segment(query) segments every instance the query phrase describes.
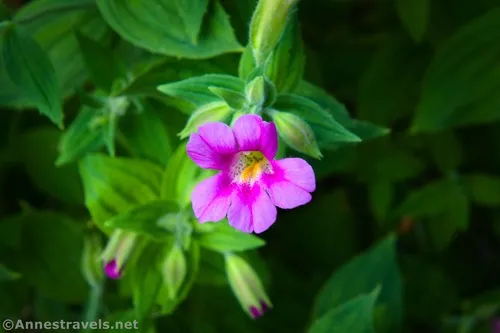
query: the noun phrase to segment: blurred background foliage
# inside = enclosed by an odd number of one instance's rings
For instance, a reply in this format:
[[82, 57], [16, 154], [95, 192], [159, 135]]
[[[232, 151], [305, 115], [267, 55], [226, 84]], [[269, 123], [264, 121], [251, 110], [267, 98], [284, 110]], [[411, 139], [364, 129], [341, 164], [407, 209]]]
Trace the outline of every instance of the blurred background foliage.
[[[306, 53], [305, 79], [323, 88], [345, 105], [353, 117], [392, 129], [389, 135], [333, 150], [323, 150], [323, 160], [310, 160], [318, 178], [318, 187], [310, 204], [293, 211], [281, 211], [277, 223], [262, 236], [267, 246], [245, 253], [263, 280], [275, 308], [258, 321], [251, 321], [240, 308], [227, 285], [221, 256], [202, 248], [200, 270], [187, 298], [169, 315], [149, 317], [155, 324], [146, 326], [152, 332], [373, 332], [372, 318], [376, 332], [491, 332], [500, 302], [500, 260], [500, 64], [500, 5], [498, 0], [310, 0], [299, 2], [298, 15]], [[141, 158], [164, 168], [181, 142], [176, 135], [184, 128], [189, 114], [179, 112], [183, 104], [156, 91], [158, 85], [208, 73], [237, 74], [240, 52], [248, 39], [248, 27], [255, 1], [210, 1], [210, 18], [203, 26], [207, 42], [196, 52], [162, 42], [162, 21], [153, 12], [138, 14], [122, 11], [120, 20], [112, 20], [113, 5], [106, 8], [105, 0], [67, 0], [3, 1], [0, 17], [5, 20], [15, 17], [23, 32], [37, 42], [21, 45], [27, 54], [2, 54], [0, 83], [0, 215], [0, 317], [33, 320], [79, 320], [83, 318], [135, 318], [127, 292], [112, 280], [107, 282], [99, 313], [92, 315], [92, 294], [80, 270], [84, 235], [94, 228], [84, 202], [85, 193], [76, 160], [89, 153], [106, 149], [111, 155]], [[39, 52], [47, 55], [36, 63], [51, 62], [56, 74], [37, 72], [50, 88], [46, 96], [59, 93], [64, 97], [64, 118], [50, 117], [55, 125], [33, 109], [33, 104], [53, 110], [52, 101], [40, 102], [35, 94], [21, 93], [5, 74], [11, 65]], [[107, 125], [120, 118], [118, 126], [108, 126], [87, 137], [68, 126], [94, 112], [98, 104]], [[154, 18], [157, 35], [140, 27]], [[103, 109], [101, 97], [116, 96]], [[126, 102], [137, 112], [120, 113]], [[125, 29], [129, 34], [127, 40], [120, 37]], [[119, 92], [130, 98], [122, 101]]]

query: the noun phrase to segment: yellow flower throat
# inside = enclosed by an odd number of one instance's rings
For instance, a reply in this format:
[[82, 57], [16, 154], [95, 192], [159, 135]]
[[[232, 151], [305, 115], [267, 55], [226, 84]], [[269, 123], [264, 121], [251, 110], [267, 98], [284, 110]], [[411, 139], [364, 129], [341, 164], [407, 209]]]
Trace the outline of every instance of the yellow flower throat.
[[263, 173], [272, 173], [271, 165], [264, 155], [257, 151], [252, 151], [250, 152], [242, 152], [237, 155], [231, 167], [230, 171], [230, 175], [234, 182], [251, 184], [252, 185], [259, 179]]

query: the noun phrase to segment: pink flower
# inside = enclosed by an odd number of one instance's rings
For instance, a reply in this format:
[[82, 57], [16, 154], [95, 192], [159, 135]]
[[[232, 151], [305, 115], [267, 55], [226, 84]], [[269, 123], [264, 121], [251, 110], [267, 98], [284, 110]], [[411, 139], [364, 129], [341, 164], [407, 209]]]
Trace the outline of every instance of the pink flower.
[[196, 186], [191, 196], [194, 213], [199, 222], [216, 222], [228, 217], [229, 224], [235, 228], [248, 233], [260, 233], [266, 230], [275, 222], [277, 215], [277, 207], [284, 209], [291, 209], [310, 202], [311, 194], [316, 188], [315, 177], [312, 167], [301, 158], [288, 158], [274, 161], [278, 146], [278, 136], [274, 123], [265, 122], [258, 115], [244, 115], [236, 120], [232, 129], [226, 124], [219, 122], [206, 123], [198, 128], [198, 132], [191, 135], [187, 147], [187, 153], [192, 160], [202, 168], [220, 170], [218, 174], [203, 181]]

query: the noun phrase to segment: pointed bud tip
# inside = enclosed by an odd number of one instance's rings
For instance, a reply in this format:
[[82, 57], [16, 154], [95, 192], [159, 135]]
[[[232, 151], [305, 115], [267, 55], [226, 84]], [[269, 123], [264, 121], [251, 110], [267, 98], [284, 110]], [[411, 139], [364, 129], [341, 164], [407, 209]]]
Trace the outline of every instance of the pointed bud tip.
[[249, 309], [251, 315], [253, 319], [257, 319], [257, 318], [261, 317], [272, 309], [272, 305], [263, 300], [261, 300], [260, 303], [260, 308], [259, 308], [255, 306], [251, 306]]
[[117, 263], [115, 259], [113, 259], [105, 264], [104, 266], [104, 270], [107, 276], [111, 279], [118, 279], [121, 277], [121, 273], [117, 266]]

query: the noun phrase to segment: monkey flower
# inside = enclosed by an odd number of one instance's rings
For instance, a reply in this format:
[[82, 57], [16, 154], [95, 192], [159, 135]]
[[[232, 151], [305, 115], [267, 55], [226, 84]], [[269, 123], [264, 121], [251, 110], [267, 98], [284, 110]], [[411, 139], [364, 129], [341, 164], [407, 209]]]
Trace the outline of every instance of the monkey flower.
[[299, 158], [274, 159], [278, 148], [278, 134], [274, 123], [263, 121], [260, 116], [251, 114], [238, 117], [232, 128], [221, 122], [210, 122], [199, 127], [197, 133], [191, 134], [187, 147], [187, 154], [200, 168], [220, 170], [219, 173], [197, 184], [191, 195], [192, 205], [196, 217], [200, 223], [221, 221], [227, 216], [230, 226], [247, 233], [261, 233], [268, 229], [276, 220], [278, 207], [284, 209], [292, 209], [312, 201], [310, 192], [314, 192], [316, 185], [313, 169], [307, 162]]

